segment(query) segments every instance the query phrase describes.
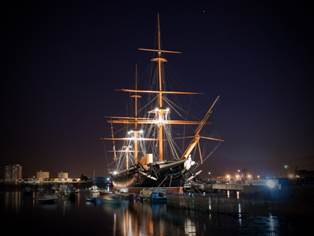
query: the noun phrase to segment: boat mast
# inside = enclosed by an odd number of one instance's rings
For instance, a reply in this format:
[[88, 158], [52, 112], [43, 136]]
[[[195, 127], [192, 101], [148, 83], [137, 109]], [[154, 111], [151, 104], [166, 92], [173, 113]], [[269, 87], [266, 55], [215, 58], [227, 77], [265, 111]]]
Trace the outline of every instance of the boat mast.
[[[164, 115], [163, 102], [163, 93], [160, 91], [163, 91], [163, 76], [162, 72], [163, 67], [163, 63], [166, 62], [166, 59], [162, 57], [161, 46], [160, 24], [159, 14], [157, 14], [157, 48], [158, 52], [157, 53], [157, 57], [153, 58], [152, 61], [156, 62], [157, 69], [156, 72], [157, 72], [158, 86], [159, 93], [158, 94], [158, 104], [159, 108], [157, 111], [159, 121], [160, 120], [162, 120]], [[163, 137], [164, 135], [164, 128], [162, 124], [158, 124], [158, 137], [159, 157], [159, 161], [163, 161], [164, 159]]]
[[113, 125], [111, 122], [110, 126], [111, 124], [111, 135], [113, 146], [114, 161], [118, 160], [117, 159], [117, 157], [116, 150], [114, 136]]
[[141, 96], [137, 94], [137, 88], [138, 72], [137, 63], [135, 66], [135, 93], [130, 97], [134, 98], [134, 129], [133, 133], [134, 137], [134, 160], [136, 164], [138, 161], [138, 139], [140, 135], [140, 130], [138, 130], [138, 100]]
[[[136, 164], [138, 161], [138, 141], [158, 141], [158, 156], [159, 161], [164, 161], [164, 125], [200, 125], [204, 126], [207, 122], [203, 120], [199, 121], [187, 120], [171, 120], [167, 118], [167, 115], [170, 110], [164, 107], [163, 94], [174, 95], [187, 95], [200, 94], [195, 92], [181, 91], [170, 91], [164, 90], [164, 86], [163, 63], [167, 62], [166, 58], [163, 57], [164, 54], [180, 54], [180, 51], [166, 50], [161, 48], [161, 35], [159, 14], [157, 14], [157, 48], [139, 48], [137, 50], [155, 53], [155, 57], [150, 60], [156, 63], [156, 73], [158, 88], [151, 90], [137, 88], [137, 67], [135, 73], [136, 80], [135, 83], [135, 89], [122, 88], [117, 90], [124, 92], [131, 93], [134, 99], [134, 117], [113, 116], [109, 116], [107, 122], [113, 124], [134, 124], [135, 129], [128, 132], [130, 136], [119, 138], [114, 137], [108, 138], [104, 137], [100, 140], [134, 141], [134, 158]], [[154, 119], [142, 117], [138, 117], [138, 100], [141, 96], [137, 94], [157, 94], [157, 102], [155, 110], [154, 108], [155, 117]], [[152, 124], [157, 126], [157, 138], [149, 138], [141, 137], [140, 135], [143, 131], [138, 129], [138, 125], [152, 125]], [[192, 150], [193, 150], [198, 141], [193, 140], [193, 144], [188, 147], [189, 150], [184, 153], [184, 157]], [[199, 135], [196, 135], [196, 139], [199, 139]]]

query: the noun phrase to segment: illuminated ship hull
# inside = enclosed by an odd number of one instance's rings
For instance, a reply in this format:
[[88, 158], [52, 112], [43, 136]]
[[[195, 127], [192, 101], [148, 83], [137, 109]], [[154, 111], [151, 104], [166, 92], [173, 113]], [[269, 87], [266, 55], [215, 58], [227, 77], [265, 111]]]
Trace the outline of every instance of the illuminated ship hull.
[[172, 187], [183, 186], [186, 173], [186, 170], [184, 166], [185, 160], [179, 160], [177, 161], [172, 161], [156, 162], [149, 164], [149, 166], [145, 167], [139, 164], [118, 172], [112, 173], [112, 180], [114, 187], [118, 188], [129, 187]]

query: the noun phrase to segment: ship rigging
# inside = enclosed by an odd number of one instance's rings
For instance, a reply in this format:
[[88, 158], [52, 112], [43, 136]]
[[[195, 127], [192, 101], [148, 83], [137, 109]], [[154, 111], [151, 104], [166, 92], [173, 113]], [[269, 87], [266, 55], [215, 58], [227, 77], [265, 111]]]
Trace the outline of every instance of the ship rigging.
[[[157, 44], [155, 48], [139, 48], [137, 50], [155, 54], [151, 60], [155, 65], [155, 73], [154, 77], [156, 86], [148, 89], [138, 89], [138, 69], [136, 65], [135, 70], [135, 88], [122, 88], [117, 91], [128, 93], [133, 100], [133, 116], [113, 116], [105, 117], [111, 128], [111, 137], [104, 137], [100, 140], [108, 141], [112, 141], [115, 167], [110, 173], [115, 187], [142, 186], [182, 186], [185, 179], [191, 179], [202, 171], [193, 172], [209, 157], [204, 157], [201, 150], [200, 141], [201, 139], [213, 141], [221, 143], [223, 139], [215, 137], [203, 136], [201, 132], [208, 122], [215, 106], [219, 99], [219, 96], [216, 97], [201, 120], [171, 119], [171, 111], [178, 112], [179, 107], [169, 97], [176, 95], [196, 95], [201, 93], [186, 91], [181, 91], [167, 90], [165, 84], [164, 65], [167, 61], [164, 55], [171, 54], [181, 54], [181, 52], [172, 50], [166, 50], [161, 47], [161, 35], [159, 14], [157, 17]], [[177, 126], [182, 125], [195, 126], [193, 135], [189, 136], [173, 137], [171, 126]], [[116, 137], [114, 131], [114, 126], [124, 125], [129, 128], [123, 137]], [[179, 149], [176, 141], [179, 139], [190, 139], [188, 145], [182, 150]], [[150, 98], [147, 104], [142, 107], [139, 113], [139, 99], [146, 96]], [[192, 160], [191, 155], [193, 151], [198, 151], [198, 160]], [[117, 145], [122, 143], [121, 149], [116, 149]], [[155, 107], [151, 108], [154, 103]], [[140, 116], [140, 113], [145, 115]]]

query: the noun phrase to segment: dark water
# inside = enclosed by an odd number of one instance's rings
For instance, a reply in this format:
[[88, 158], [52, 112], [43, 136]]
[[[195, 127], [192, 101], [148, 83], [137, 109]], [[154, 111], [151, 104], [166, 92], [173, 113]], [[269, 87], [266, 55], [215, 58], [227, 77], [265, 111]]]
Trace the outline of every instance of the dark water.
[[310, 219], [302, 219], [298, 218], [294, 219], [271, 215], [248, 217], [240, 214], [235, 216], [229, 215], [203, 213], [194, 211], [188, 211], [170, 208], [165, 205], [154, 205], [138, 203], [132, 204], [126, 202], [121, 204], [108, 204], [94, 205], [85, 201], [86, 193], [83, 192], [79, 194], [74, 202], [60, 199], [56, 204], [41, 204], [36, 201], [36, 193], [24, 194], [19, 191], [15, 191], [5, 192], [0, 192], [1, 226], [2, 232], [7, 229], [11, 236], [23, 232], [29, 235], [130, 235], [216, 235], [313, 235], [305, 230], [308, 224], [304, 223]]

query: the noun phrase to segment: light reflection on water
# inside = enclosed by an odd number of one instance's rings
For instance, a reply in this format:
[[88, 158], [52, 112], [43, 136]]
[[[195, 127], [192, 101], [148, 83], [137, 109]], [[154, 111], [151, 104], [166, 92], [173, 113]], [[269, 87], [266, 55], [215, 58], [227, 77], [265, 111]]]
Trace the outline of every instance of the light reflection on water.
[[[238, 215], [223, 215], [169, 208], [166, 204], [154, 205], [139, 203], [132, 204], [125, 202], [114, 204], [106, 204], [96, 205], [92, 204], [88, 205], [85, 204], [86, 195], [83, 193], [77, 194], [75, 202], [60, 200], [55, 204], [48, 205], [40, 204], [36, 201], [36, 193], [32, 193], [25, 197], [20, 191], [14, 191], [12, 192], [0, 192], [1, 205], [8, 211], [14, 212], [18, 214], [25, 212], [32, 214], [37, 214], [36, 212], [45, 212], [45, 217], [56, 215], [62, 219], [58, 223], [59, 227], [69, 227], [66, 224], [62, 226], [63, 222], [75, 222], [81, 220], [81, 218], [90, 223], [79, 225], [79, 227], [73, 229], [73, 234], [81, 235], [81, 227], [90, 227], [99, 228], [99, 235], [103, 235], [103, 225], [96, 224], [98, 218], [103, 218], [105, 222], [113, 222], [109, 224], [105, 223], [108, 231], [108, 226], [112, 236], [147, 235], [155, 235], [159, 236], [172, 235], [185, 235], [189, 236], [215, 234], [216, 231], [223, 235], [236, 234], [252, 235], [256, 233], [260, 235], [279, 235], [279, 230], [281, 226], [278, 217], [271, 215], [263, 217], [247, 217], [243, 214], [240, 200], [237, 205]], [[208, 196], [208, 208], [211, 209], [212, 199]], [[40, 221], [40, 214], [38, 213], [38, 218]], [[37, 209], [37, 211], [30, 210]]]
[[132, 235], [166, 235], [166, 219], [163, 219], [163, 216], [167, 215], [167, 208], [165, 204], [152, 206], [149, 204], [135, 203], [137, 204], [123, 204], [118, 207], [114, 207], [109, 204], [104, 204], [103, 207], [104, 211], [113, 215], [113, 235], [121, 235], [125, 236]]
[[21, 207], [22, 202], [21, 199], [21, 192], [19, 191], [15, 191], [13, 192], [5, 192], [4, 195], [4, 204], [6, 209], [14, 209], [15, 211], [19, 211]]
[[188, 217], [185, 221], [184, 226], [185, 235], [191, 236], [195, 236], [196, 234], [196, 227], [194, 222], [189, 218]]
[[241, 204], [239, 201], [238, 206], [238, 220], [240, 227], [242, 224], [242, 213]]

